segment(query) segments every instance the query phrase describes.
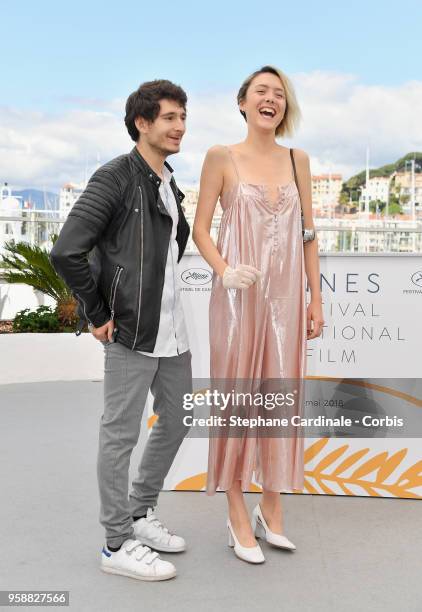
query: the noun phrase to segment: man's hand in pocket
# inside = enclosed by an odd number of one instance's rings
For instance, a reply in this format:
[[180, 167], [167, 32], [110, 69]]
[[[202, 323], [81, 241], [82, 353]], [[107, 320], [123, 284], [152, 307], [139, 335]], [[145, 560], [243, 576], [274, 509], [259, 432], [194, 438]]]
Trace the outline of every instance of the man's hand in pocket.
[[112, 336], [114, 329], [114, 321], [110, 319], [106, 324], [102, 326], [97, 328], [90, 325], [89, 329], [94, 337], [99, 341], [104, 342], [106, 341], [113, 342], [113, 336]]

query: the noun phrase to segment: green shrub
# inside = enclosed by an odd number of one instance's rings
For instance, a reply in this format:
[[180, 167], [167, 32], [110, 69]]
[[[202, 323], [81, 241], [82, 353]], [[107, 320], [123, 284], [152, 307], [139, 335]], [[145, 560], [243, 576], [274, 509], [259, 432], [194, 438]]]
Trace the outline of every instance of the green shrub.
[[60, 323], [57, 312], [57, 307], [53, 309], [49, 306], [41, 305], [35, 311], [31, 311], [28, 307], [18, 312], [15, 317], [13, 323], [13, 331], [16, 332], [48, 333], [74, 331], [72, 327], [63, 327]]

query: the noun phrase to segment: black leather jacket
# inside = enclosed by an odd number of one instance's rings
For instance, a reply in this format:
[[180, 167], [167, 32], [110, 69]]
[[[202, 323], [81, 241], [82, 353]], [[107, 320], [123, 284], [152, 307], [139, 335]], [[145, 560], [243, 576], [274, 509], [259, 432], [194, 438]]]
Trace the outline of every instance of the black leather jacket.
[[[160, 179], [134, 147], [130, 153], [119, 156], [99, 168], [91, 177], [86, 188], [72, 208], [50, 253], [50, 262], [69, 287], [79, 303], [78, 312], [80, 319], [76, 334], [80, 334], [85, 319], [97, 328], [113, 318], [117, 329], [116, 340], [133, 350], [153, 352], [158, 331], [164, 276], [172, 224], [172, 220], [159, 194]], [[176, 199], [179, 215], [176, 238], [179, 248], [178, 263], [184, 253], [190, 230], [181, 206], [184, 195], [178, 188], [172, 176], [171, 187]], [[171, 165], [165, 162], [168, 169], [172, 171]]]

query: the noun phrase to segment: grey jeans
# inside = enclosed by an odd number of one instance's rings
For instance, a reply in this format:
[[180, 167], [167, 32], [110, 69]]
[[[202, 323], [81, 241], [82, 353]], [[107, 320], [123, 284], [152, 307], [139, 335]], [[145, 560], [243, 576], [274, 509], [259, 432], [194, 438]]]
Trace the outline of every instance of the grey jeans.
[[[100, 497], [100, 522], [105, 529], [107, 545], [118, 548], [127, 538], [133, 537], [133, 516], [146, 514], [148, 507], [155, 506], [165, 478], [172, 464], [180, 445], [190, 428], [183, 424], [183, 416], [187, 414], [183, 408], [183, 394], [192, 392], [191, 350], [172, 357], [149, 357], [131, 350], [118, 342], [104, 342], [104, 411], [100, 421], [97, 472]], [[132, 484], [132, 490], [128, 498], [128, 488], [130, 457], [139, 439], [141, 420], [149, 389], [154, 397], [153, 411], [159, 418], [154, 424], [144, 449], [137, 476]]]

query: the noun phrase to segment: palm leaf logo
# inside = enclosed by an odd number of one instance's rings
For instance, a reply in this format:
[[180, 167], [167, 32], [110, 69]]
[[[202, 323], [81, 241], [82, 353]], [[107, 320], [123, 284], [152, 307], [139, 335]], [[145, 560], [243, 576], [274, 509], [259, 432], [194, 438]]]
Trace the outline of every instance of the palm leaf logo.
[[[400, 467], [409, 450], [405, 448], [391, 454], [387, 450], [369, 457], [370, 449], [366, 448], [351, 451], [349, 444], [345, 444], [325, 454], [323, 452], [329, 442], [330, 438], [320, 438], [307, 448], [304, 453], [305, 476], [304, 489], [310, 494], [319, 494], [336, 495], [339, 488], [347, 495], [354, 496], [361, 494], [377, 497], [390, 497], [422, 499], [422, 495], [411, 490], [422, 486], [422, 459], [402, 471]], [[205, 488], [207, 479], [207, 472], [194, 475], [184, 480], [175, 485], [175, 490], [201, 490]], [[261, 488], [252, 484], [249, 492], [260, 492]], [[315, 467], [307, 470], [306, 466], [317, 459]], [[392, 483], [387, 481], [393, 474], [395, 479]], [[351, 474], [344, 475], [352, 468]], [[356, 488], [362, 492], [356, 494]]]
[[[337, 495], [332, 485], [336, 484], [346, 495], [359, 495], [350, 489], [351, 484], [370, 496], [380, 497], [387, 496], [406, 498], [422, 499], [421, 495], [410, 490], [422, 486], [422, 460], [418, 461], [413, 465], [403, 471], [400, 470], [400, 466], [407, 454], [408, 449], [404, 448], [392, 454], [387, 451], [380, 452], [374, 456], [368, 458], [369, 448], [364, 448], [357, 451], [349, 452], [349, 443], [341, 446], [323, 455], [323, 451], [329, 441], [329, 438], [323, 438], [318, 440], [306, 449], [304, 456], [305, 466], [318, 457], [319, 460], [313, 469], [305, 470], [305, 483], [304, 488], [310, 493], [320, 493], [313, 483], [317, 484], [322, 492], [329, 495]], [[346, 477], [344, 473], [352, 467], [356, 468]], [[333, 464], [342, 457], [341, 462], [332, 470]], [[396, 476], [394, 482], [386, 482], [392, 475]]]

